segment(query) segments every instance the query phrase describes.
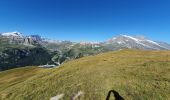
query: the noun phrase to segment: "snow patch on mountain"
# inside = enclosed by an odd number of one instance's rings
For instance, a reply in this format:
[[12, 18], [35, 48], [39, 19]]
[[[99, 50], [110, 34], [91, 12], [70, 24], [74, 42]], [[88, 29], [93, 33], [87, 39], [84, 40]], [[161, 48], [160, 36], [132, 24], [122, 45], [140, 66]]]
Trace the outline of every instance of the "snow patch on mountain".
[[2, 36], [10, 36], [19, 37], [23, 37], [22, 33], [18, 32], [9, 32], [5, 33], [1, 33]]
[[146, 41], [156, 45], [161, 46], [159, 44], [155, 42], [150, 40], [146, 40]]
[[121, 35], [124, 37], [126, 37], [138, 42], [141, 41], [139, 39], [129, 36], [125, 35]]
[[[122, 35], [122, 36], [130, 39], [135, 41], [136, 43], [144, 46], [149, 48], [151, 47], [143, 43], [141, 43], [141, 40], [130, 36], [124, 35]], [[127, 39], [126, 41], [128, 41]]]

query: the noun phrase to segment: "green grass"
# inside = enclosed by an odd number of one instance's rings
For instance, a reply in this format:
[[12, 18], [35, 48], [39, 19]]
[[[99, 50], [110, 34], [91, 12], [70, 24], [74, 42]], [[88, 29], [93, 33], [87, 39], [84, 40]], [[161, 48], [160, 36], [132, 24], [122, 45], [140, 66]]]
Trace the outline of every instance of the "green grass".
[[29, 78], [37, 74], [41, 69], [37, 67], [33, 67], [27, 66], [29, 67], [17, 68], [11, 70], [0, 72], [0, 91], [4, 90], [8, 88], [9, 88], [9, 87], [19, 83], [23, 82]]
[[94, 56], [90, 56], [68, 62], [62, 65], [58, 68], [52, 69], [45, 69], [33, 67], [29, 67], [16, 69], [11, 70], [0, 73], [0, 96], [2, 100], [48, 100], [52, 97], [57, 95], [63, 93], [65, 94], [63, 100], [70, 100], [70, 98], [79, 91], [83, 91], [84, 95], [79, 99], [84, 100], [105, 100], [106, 97], [109, 90], [113, 89], [119, 92], [119, 94], [127, 100], [166, 100], [170, 99], [170, 51], [159, 51], [125, 50], [110, 52], [101, 54]]

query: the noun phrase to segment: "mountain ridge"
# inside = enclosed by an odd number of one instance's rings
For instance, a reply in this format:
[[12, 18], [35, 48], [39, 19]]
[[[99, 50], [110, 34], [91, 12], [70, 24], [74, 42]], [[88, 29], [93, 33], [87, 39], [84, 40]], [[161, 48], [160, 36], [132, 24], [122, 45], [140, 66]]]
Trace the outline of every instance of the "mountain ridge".
[[[129, 36], [124, 34], [120, 34], [120, 35], [113, 37], [111, 39], [101, 42], [85, 42], [87, 41], [81, 42], [73, 42], [68, 40], [72, 45], [76, 44], [85, 45], [92, 45], [99, 46], [109, 44], [119, 45], [122, 46], [122, 45], [126, 48], [144, 49], [163, 50], [170, 50], [170, 44], [165, 42], [158, 42], [148, 39], [144, 37], [139, 37]], [[22, 33], [18, 32], [8, 32], [6, 33], [1, 33], [0, 37], [1, 36], [8, 37], [13, 37], [13, 38], [15, 37], [24, 38], [24, 43], [27, 44], [37, 43], [43, 45], [45, 44], [43, 43], [50, 43], [59, 44], [65, 41], [51, 40], [53, 39], [42, 38], [42, 37], [38, 35], [34, 35], [24, 36]]]
[[[13, 32], [10, 34], [9, 32], [0, 35], [0, 71], [3, 70], [7, 70], [13, 68], [27, 66], [32, 65], [51, 64], [60, 65], [70, 60], [77, 59], [86, 56], [94, 55], [110, 51], [122, 50], [123, 49], [154, 50], [170, 50], [170, 44], [163, 42], [158, 42], [150, 40], [146, 38], [140, 37], [134, 37], [126, 35], [119, 35], [108, 40], [101, 42], [82, 42], [62, 41], [52, 40], [44, 38], [38, 35], [34, 35], [26, 36], [22, 35], [22, 33], [18, 32], [19, 33]], [[31, 63], [27, 63], [31, 61], [33, 61]]]

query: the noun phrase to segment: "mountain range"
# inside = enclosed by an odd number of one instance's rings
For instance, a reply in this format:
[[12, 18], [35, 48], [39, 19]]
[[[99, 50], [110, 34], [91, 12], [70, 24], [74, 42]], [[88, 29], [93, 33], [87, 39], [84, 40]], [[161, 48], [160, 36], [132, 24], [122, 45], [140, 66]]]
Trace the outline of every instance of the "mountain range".
[[124, 35], [119, 35], [117, 36], [102, 42], [80, 42], [64, 41], [50, 40], [52, 39], [42, 38], [42, 37], [38, 35], [34, 35], [26, 36], [19, 32], [9, 32], [5, 33], [0, 33], [0, 70], [5, 70], [17, 67], [32, 65], [53, 64], [59, 65], [70, 60], [79, 58], [84, 56], [93, 55], [94, 55], [105, 52], [110, 51], [125, 49], [132, 49], [153, 50], [170, 50], [170, 44], [163, 42], [154, 41], [141, 36], [140, 37]]
[[163, 42], [154, 41], [146, 38], [142, 36], [134, 37], [126, 35], [120, 35], [112, 38], [103, 42], [78, 42], [64, 41], [50, 40], [52, 39], [42, 38], [41, 36], [37, 35], [24, 36], [22, 33], [18, 32], [10, 32], [6, 33], [0, 33], [0, 38], [2, 38], [11, 39], [7, 42], [15, 43], [19, 43], [20, 44], [34, 46], [32, 45], [38, 44], [44, 46], [46, 45], [44, 44], [59, 44], [63, 45], [63, 43], [70, 43], [70, 45], [69, 47], [74, 45], [79, 44], [83, 46], [86, 45], [90, 45], [94, 47], [106, 46], [107, 45], [112, 45], [112, 48], [117, 49], [117, 46], [122, 48], [126, 48], [143, 49], [161, 50], [170, 50], [170, 44]]

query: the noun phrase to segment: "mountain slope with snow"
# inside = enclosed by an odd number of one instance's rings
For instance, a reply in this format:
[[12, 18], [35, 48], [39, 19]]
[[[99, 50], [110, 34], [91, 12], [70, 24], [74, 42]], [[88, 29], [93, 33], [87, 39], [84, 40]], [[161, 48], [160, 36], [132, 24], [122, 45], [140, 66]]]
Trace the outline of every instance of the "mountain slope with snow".
[[170, 45], [166, 43], [158, 42], [153, 41], [145, 38], [135, 37], [130, 36], [126, 35], [122, 35], [115, 37], [105, 42], [108, 44], [116, 44], [123, 45], [125, 47], [130, 48], [141, 49], [145, 49], [149, 50], [147, 49], [156, 50], [170, 50]]
[[10, 36], [19, 37], [23, 37], [22, 33], [18, 32], [9, 32], [5, 33], [1, 33], [2, 36], [8, 36], [6, 37]]
[[[56, 50], [59, 48], [57, 47], [64, 48], [70, 48], [75, 47], [73, 46], [77, 44], [81, 47], [88, 47], [90, 46], [94, 48], [96, 47], [96, 48], [100, 47], [103, 48], [104, 51], [115, 50], [117, 50], [127, 48], [131, 49], [132, 48], [137, 49], [154, 50], [170, 50], [170, 44], [163, 42], [159, 42], [153, 41], [149, 39], [142, 37], [136, 37], [125, 35], [121, 35], [114, 37], [111, 39], [107, 41], [103, 42], [99, 42], [95, 43], [91, 42], [77, 42], [77, 43], [69, 41], [68, 42], [64, 41], [50, 40], [52, 39], [42, 38], [42, 37], [38, 35], [34, 35], [26, 36], [22, 35], [22, 33], [18, 32], [9, 32], [5, 33], [1, 33], [1, 35], [0, 36], [9, 38], [10, 42], [11, 43], [15, 43], [17, 40], [17, 43], [21, 43], [27, 45], [33, 45], [37, 44], [42, 46], [45, 47]], [[67, 45], [66, 47], [64, 46]]]
[[[127, 49], [132, 49], [153, 50], [170, 50], [170, 44], [163, 42], [158, 42], [154, 41], [141, 37], [134, 37], [126, 35], [121, 35], [114, 37], [111, 39], [107, 41], [103, 42], [80, 42], [62, 41], [52, 40], [44, 38], [38, 35], [35, 35], [25, 36], [18, 32], [10, 32], [8, 33], [4, 33], [0, 34], [0, 64], [0, 70], [4, 70], [17, 67], [23, 66], [27, 66], [31, 64], [33, 65], [40, 64], [47, 64], [47, 62], [54, 63], [58, 65], [73, 59], [77, 59], [81, 57], [92, 55], [94, 55], [105, 52], [118, 50]], [[35, 62], [36, 60], [36, 63], [29, 63], [30, 59], [32, 59], [32, 56]], [[2, 66], [4, 66], [4, 68], [1, 67]], [[41, 59], [38, 58], [43, 58]]]

